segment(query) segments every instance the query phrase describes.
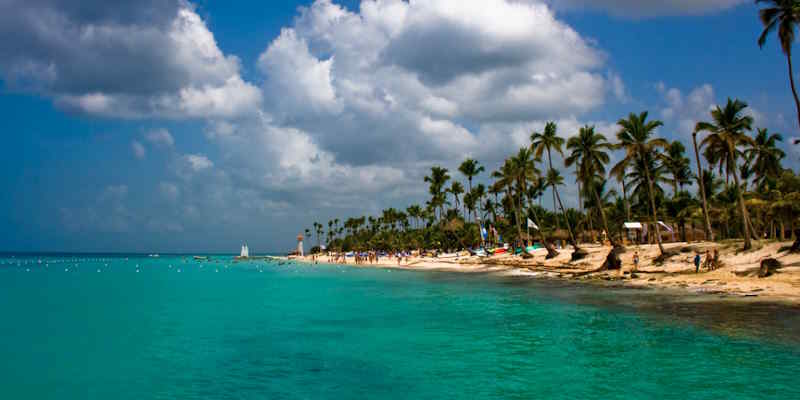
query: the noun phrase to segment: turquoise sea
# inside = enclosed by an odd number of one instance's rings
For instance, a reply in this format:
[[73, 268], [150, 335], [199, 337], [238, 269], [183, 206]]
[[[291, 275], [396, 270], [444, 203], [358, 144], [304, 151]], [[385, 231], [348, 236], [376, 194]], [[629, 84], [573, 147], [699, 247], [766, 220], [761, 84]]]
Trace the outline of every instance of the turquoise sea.
[[212, 257], [212, 261], [199, 263], [180, 256], [145, 257], [139, 256], [0, 255], [0, 399], [482, 399], [486, 398], [717, 399], [800, 398], [800, 317], [796, 309], [773, 306], [713, 305], [681, 300], [671, 295], [478, 274], [459, 274], [257, 262], [233, 263], [230, 257]]

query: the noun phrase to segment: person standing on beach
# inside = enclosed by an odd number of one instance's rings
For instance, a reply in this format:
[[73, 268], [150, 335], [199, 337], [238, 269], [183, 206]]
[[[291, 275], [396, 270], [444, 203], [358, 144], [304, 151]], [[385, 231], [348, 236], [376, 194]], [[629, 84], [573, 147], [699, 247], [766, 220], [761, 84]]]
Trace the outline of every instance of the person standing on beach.
[[633, 264], [634, 264], [632, 272], [634, 272], [638, 271], [639, 260], [639, 256], [638, 251], [636, 251], [633, 257]]
[[696, 273], [699, 273], [699, 269], [701, 262], [701, 257], [699, 253], [698, 253], [695, 255], [694, 262], [696, 269]]

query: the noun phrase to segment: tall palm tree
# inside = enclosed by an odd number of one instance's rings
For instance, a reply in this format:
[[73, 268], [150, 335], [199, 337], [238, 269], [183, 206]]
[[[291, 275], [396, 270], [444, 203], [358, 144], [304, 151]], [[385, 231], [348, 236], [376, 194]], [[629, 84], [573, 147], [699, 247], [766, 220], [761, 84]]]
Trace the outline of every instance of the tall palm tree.
[[[551, 151], [554, 150], [563, 156], [562, 148], [564, 144], [565, 140], [557, 135], [557, 125], [553, 122], [547, 122], [543, 133], [533, 132], [530, 137], [531, 143], [531, 148], [535, 153], [536, 159], [541, 160], [544, 152], [546, 151], [548, 160], [548, 170], [553, 168]], [[556, 213], [556, 195], [554, 187], [553, 190], [553, 209]]]
[[738, 99], [734, 100], [728, 99], [726, 106], [722, 108], [718, 106], [710, 112], [714, 122], [699, 122], [695, 130], [699, 132], [706, 131], [710, 133], [701, 143], [701, 147], [707, 147], [706, 151], [719, 163], [720, 170], [725, 169], [728, 175], [733, 175], [735, 184], [737, 190], [740, 209], [742, 216], [744, 238], [745, 242], [744, 249], [748, 250], [752, 248], [751, 235], [751, 230], [748, 222], [749, 218], [740, 183], [737, 160], [742, 154], [740, 146], [752, 146], [754, 142], [745, 132], [751, 130], [753, 118], [742, 113], [748, 105]]
[[406, 210], [407, 214], [412, 218], [414, 219], [415, 225], [415, 229], [418, 229], [419, 227], [418, 223], [418, 219], [422, 217], [423, 211], [422, 213], [422, 208], [418, 205], [410, 205]]
[[558, 186], [562, 186], [564, 183], [564, 179], [556, 169], [549, 169], [546, 179], [547, 183], [553, 188], [555, 193], [558, 205], [561, 211], [565, 221], [569, 235], [571, 243], [575, 249], [575, 251], [579, 251], [579, 247], [574, 235], [570, 222], [567, 216], [567, 212], [564, 207], [557, 189]]
[[777, 147], [777, 142], [782, 142], [783, 138], [779, 133], [771, 134], [764, 128], [758, 129], [752, 145], [744, 151], [745, 156], [753, 161], [752, 168], [756, 175], [755, 181], [757, 185], [762, 185], [767, 178], [777, 178], [782, 171], [781, 164], [781, 160], [785, 157], [785, 153]]
[[[460, 165], [458, 169], [463, 175], [467, 177], [468, 181], [468, 186], [467, 191], [470, 192], [472, 191], [472, 182], [474, 177], [485, 171], [485, 168], [477, 161], [470, 158], [466, 158]], [[477, 217], [473, 215], [474, 218], [477, 222]]]
[[686, 150], [684, 146], [681, 142], [676, 140], [670, 143], [662, 157], [663, 158], [664, 166], [672, 177], [671, 182], [673, 190], [672, 196], [675, 197], [678, 193], [680, 187], [689, 183], [691, 177], [690, 162], [688, 158], [684, 155]]
[[567, 167], [577, 164], [578, 181], [582, 182], [583, 186], [587, 191], [591, 191], [595, 199], [595, 206], [598, 210], [606, 233], [613, 246], [617, 246], [611, 234], [604, 209], [604, 205], [600, 195], [594, 182], [597, 177], [604, 178], [606, 170], [605, 166], [609, 161], [609, 156], [607, 152], [613, 148], [604, 135], [595, 132], [595, 126], [587, 126], [580, 128], [578, 135], [570, 138], [566, 145], [568, 150], [572, 151], [565, 161]]
[[626, 184], [627, 172], [627, 165], [620, 166], [621, 167], [611, 171], [609, 176], [613, 176], [621, 185], [622, 189], [622, 200], [624, 207], [625, 213], [625, 217], [626, 221], [631, 221], [631, 213], [629, 201], [627, 195], [628, 193]]
[[[668, 147], [668, 141], [662, 138], [652, 138], [655, 130], [664, 124], [658, 120], [647, 121], [648, 112], [644, 111], [638, 115], [631, 113], [627, 119], [622, 119], [617, 122], [620, 127], [617, 137], [619, 141], [618, 147], [625, 150], [625, 158], [618, 163], [612, 170], [612, 175], [617, 175], [620, 170], [635, 162], [644, 163], [648, 155], [660, 148], [662, 149]], [[664, 252], [659, 226], [654, 194], [654, 183], [648, 168], [643, 168], [648, 187], [648, 196], [650, 201], [652, 216], [652, 223], [655, 227], [659, 250], [662, 256]]]
[[485, 171], [485, 168], [477, 161], [473, 159], [468, 158], [460, 164], [458, 169], [463, 175], [467, 177], [468, 181], [468, 191], [472, 191], [472, 181], [474, 177]]
[[711, 226], [708, 208], [708, 206], [705, 185], [703, 177], [705, 171], [702, 167], [699, 156], [699, 152], [697, 142], [697, 131], [692, 132], [693, 142], [697, 165], [697, 173], [696, 177], [699, 185], [702, 196], [702, 204], [705, 223], [704, 228], [706, 236], [706, 240], [714, 241], [714, 234]]
[[457, 210], [460, 208], [460, 203], [459, 196], [464, 193], [464, 189], [462, 184], [457, 181], [453, 181], [449, 189], [447, 189], [447, 192], [453, 195], [454, 199], [454, 205]]
[[439, 214], [440, 218], [444, 216], [443, 207], [446, 202], [446, 197], [445, 199], [443, 189], [450, 177], [448, 169], [437, 166], [433, 166], [431, 169], [431, 175], [423, 177], [425, 182], [429, 183], [429, 193], [432, 197], [430, 203], [430, 205], [434, 210], [439, 209]]
[[769, 35], [776, 30], [781, 48], [787, 59], [789, 77], [790, 85], [794, 98], [798, 116], [798, 122], [800, 125], [800, 100], [795, 86], [792, 61], [792, 47], [795, 37], [795, 31], [800, 20], [800, 1], [796, 0], [756, 0], [756, 4], [761, 3], [767, 3], [767, 7], [759, 10], [759, 16], [764, 28], [758, 40], [759, 47], [763, 48]]

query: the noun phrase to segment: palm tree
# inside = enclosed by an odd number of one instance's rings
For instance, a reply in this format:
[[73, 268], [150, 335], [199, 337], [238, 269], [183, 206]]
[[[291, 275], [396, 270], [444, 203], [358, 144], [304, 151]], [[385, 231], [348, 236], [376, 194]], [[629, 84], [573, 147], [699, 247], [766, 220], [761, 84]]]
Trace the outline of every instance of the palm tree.
[[595, 132], [595, 126], [586, 126], [580, 128], [578, 136], [571, 137], [567, 143], [567, 149], [572, 150], [571, 154], [566, 158], [565, 163], [567, 167], [577, 164], [577, 179], [582, 183], [584, 188], [592, 191], [595, 199], [595, 206], [599, 211], [604, 228], [612, 245], [616, 247], [616, 243], [611, 234], [604, 209], [604, 205], [600, 195], [594, 182], [597, 177], [604, 178], [606, 170], [605, 166], [609, 161], [609, 157], [607, 151], [612, 149], [613, 147], [607, 140], [604, 135]]
[[[458, 169], [463, 175], [467, 177], [468, 181], [468, 186], [467, 191], [470, 192], [472, 191], [472, 181], [474, 177], [485, 171], [485, 168], [477, 161], [468, 157], [466, 160], [461, 163]], [[477, 220], [476, 216], [472, 216]]]
[[[506, 199], [510, 200], [514, 210], [518, 234], [518, 238], [522, 236], [522, 232], [520, 224], [520, 214], [519, 207], [520, 201], [515, 201], [514, 196], [518, 199], [524, 193], [529, 180], [538, 180], [538, 172], [531, 157], [531, 151], [525, 148], [521, 148], [517, 155], [506, 160], [499, 170], [492, 173], [492, 177], [496, 179], [496, 185], [503, 188], [506, 193]], [[541, 228], [538, 230], [540, 239], [548, 253], [547, 258], [550, 259], [558, 256], [558, 253], [547, 240], [542, 230], [543, 226], [535, 210], [533, 213], [536, 224]], [[516, 196], [513, 193], [515, 183], [518, 187], [518, 192]]]
[[439, 214], [440, 218], [444, 216], [443, 207], [446, 202], [444, 195], [443, 189], [450, 177], [447, 169], [437, 166], [433, 166], [431, 169], [431, 175], [423, 177], [425, 182], [429, 183], [429, 193], [432, 197], [430, 203], [430, 205], [434, 210], [439, 209]]
[[782, 171], [781, 164], [781, 160], [785, 157], [785, 153], [777, 147], [777, 142], [782, 142], [783, 138], [779, 133], [769, 134], [768, 130], [764, 128], [758, 129], [751, 147], [744, 151], [745, 156], [752, 161], [752, 168], [756, 175], [755, 183], [759, 186], [763, 184], [766, 178], [777, 178]]
[[711, 225], [709, 216], [707, 199], [704, 178], [704, 171], [700, 162], [697, 140], [697, 131], [692, 132], [693, 142], [697, 165], [697, 173], [696, 177], [699, 185], [702, 196], [702, 204], [705, 223], [704, 228], [706, 236], [706, 240], [714, 241], [714, 234]]
[[454, 196], [454, 205], [457, 210], [460, 208], [460, 204], [459, 197], [463, 192], [464, 194], [464, 189], [461, 183], [457, 181], [453, 181], [450, 188], [447, 191]]
[[691, 176], [690, 161], [685, 155], [686, 150], [684, 146], [681, 142], [676, 140], [670, 143], [665, 152], [662, 156], [665, 167], [672, 177], [671, 181], [673, 190], [672, 196], [675, 197], [678, 193], [680, 187], [689, 183]]
[[316, 233], [317, 239], [317, 247], [321, 249], [320, 237], [322, 233], [323, 229], [322, 231], [323, 226], [321, 223], [315, 222], [313, 224], [315, 235]]
[[621, 167], [611, 171], [610, 174], [612, 176], [621, 184], [622, 190], [622, 199], [624, 207], [625, 213], [625, 217], [626, 221], [631, 221], [631, 213], [629, 201], [627, 195], [628, 191], [626, 185], [627, 170], [627, 166], [623, 165]]
[[695, 130], [699, 132], [706, 131], [710, 133], [701, 143], [701, 147], [705, 147], [707, 151], [719, 165], [720, 170], [725, 169], [728, 175], [733, 175], [738, 197], [739, 204], [742, 217], [744, 238], [745, 242], [744, 249], [748, 250], [752, 248], [751, 235], [748, 213], [745, 204], [737, 166], [737, 160], [742, 154], [740, 146], [754, 145], [754, 141], [745, 132], [750, 130], [754, 118], [742, 114], [747, 104], [737, 99], [735, 100], [728, 99], [726, 106], [722, 108], [718, 106], [710, 112], [714, 122], [699, 122]]
[[418, 219], [422, 217], [423, 211], [422, 213], [422, 208], [418, 205], [411, 205], [406, 209], [406, 213], [407, 213], [409, 217], [414, 218], [413, 219], [415, 223], [415, 229], [419, 229]]
[[[554, 150], [563, 156], [562, 146], [564, 145], [565, 140], [557, 135], [557, 125], [553, 122], [547, 122], [543, 133], [533, 132], [530, 137], [531, 143], [531, 148], [535, 153], [536, 160], [541, 160], [546, 149], [549, 169], [553, 168], [551, 153], [551, 150]], [[556, 213], [556, 195], [554, 187], [553, 190], [553, 209]]]
[[795, 30], [800, 20], [800, 2], [796, 0], [756, 0], [756, 3], [767, 3], [768, 6], [759, 10], [759, 16], [764, 28], [758, 40], [759, 47], [763, 48], [770, 33], [776, 30], [781, 48], [787, 59], [790, 85], [794, 98], [798, 116], [798, 122], [800, 125], [800, 100], [795, 86], [792, 62], [792, 47], [795, 36]]
[[564, 183], [563, 177], [560, 174], [556, 169], [549, 169], [546, 179], [547, 183], [553, 188], [558, 204], [564, 218], [570, 238], [571, 243], [575, 249], [576, 252], [579, 251], [579, 247], [573, 233], [569, 219], [567, 217], [567, 213], [564, 207], [559, 194], [556, 187], [563, 185]]
[[[648, 155], [657, 150], [668, 146], [668, 142], [662, 138], [651, 138], [657, 128], [663, 125], [662, 121], [655, 120], [647, 121], [648, 112], [644, 111], [638, 115], [631, 113], [627, 119], [620, 119], [617, 124], [621, 127], [616, 136], [620, 142], [617, 146], [624, 149], [626, 153], [625, 158], [618, 163], [612, 170], [612, 174], [616, 175], [630, 164], [635, 162], [644, 163]], [[654, 183], [649, 172], [649, 168], [643, 168], [648, 188], [648, 196], [650, 201], [652, 216], [652, 224], [655, 226], [657, 241], [661, 255], [664, 254], [657, 214], [654, 193]]]

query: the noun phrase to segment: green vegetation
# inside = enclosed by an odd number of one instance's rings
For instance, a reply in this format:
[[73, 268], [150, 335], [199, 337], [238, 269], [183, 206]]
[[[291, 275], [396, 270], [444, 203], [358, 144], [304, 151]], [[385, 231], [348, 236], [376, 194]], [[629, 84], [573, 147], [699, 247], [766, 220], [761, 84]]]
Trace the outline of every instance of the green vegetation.
[[[623, 242], [622, 222], [640, 221], [648, 224], [656, 233], [649, 238], [663, 250], [662, 237], [677, 240], [745, 239], [745, 249], [753, 248], [753, 240], [774, 239], [784, 240], [793, 235], [800, 212], [800, 176], [780, 165], [786, 154], [777, 147], [782, 137], [765, 129], [752, 130], [753, 119], [746, 113], [747, 103], [730, 98], [726, 105], [712, 109], [709, 122], [699, 122], [693, 135], [697, 174], [693, 173], [684, 142], [661, 139], [656, 131], [663, 126], [661, 121], [648, 119], [648, 113], [631, 114], [619, 121], [614, 144], [592, 126], [584, 126], [567, 140], [557, 136], [557, 125], [548, 122], [543, 133], [532, 133], [530, 146], [521, 148], [489, 174], [477, 160], [467, 159], [457, 169], [464, 183], [443, 166], [433, 166], [423, 180], [429, 189], [426, 204], [412, 204], [404, 210], [386, 209], [380, 215], [349, 218], [342, 223], [337, 219], [328, 221], [326, 234], [322, 223], [315, 223], [305, 236], [316, 235], [318, 247], [323, 236], [328, 248], [338, 250], [369, 250], [454, 249], [492, 247], [499, 241], [494, 231], [507, 243], [544, 242], [549, 258], [558, 255], [554, 243], [569, 244], [577, 248], [583, 243], [597, 243], [604, 238], [616, 246]], [[565, 207], [560, 190], [566, 179], [554, 166], [555, 155], [561, 156], [567, 168], [575, 167], [581, 210]], [[554, 208], [549, 210], [541, 207], [541, 200], [548, 190], [553, 194]], [[664, 221], [675, 229], [672, 234], [662, 233], [656, 221]], [[542, 229], [530, 229], [531, 237], [526, 234], [529, 219]], [[611, 177], [622, 187], [620, 192], [609, 187]], [[481, 225], [487, 232], [486, 240], [481, 236]], [[619, 160], [614, 166], [609, 165], [612, 158]], [[694, 183], [692, 193], [684, 188]], [[701, 155], [707, 166], [702, 166]]]

